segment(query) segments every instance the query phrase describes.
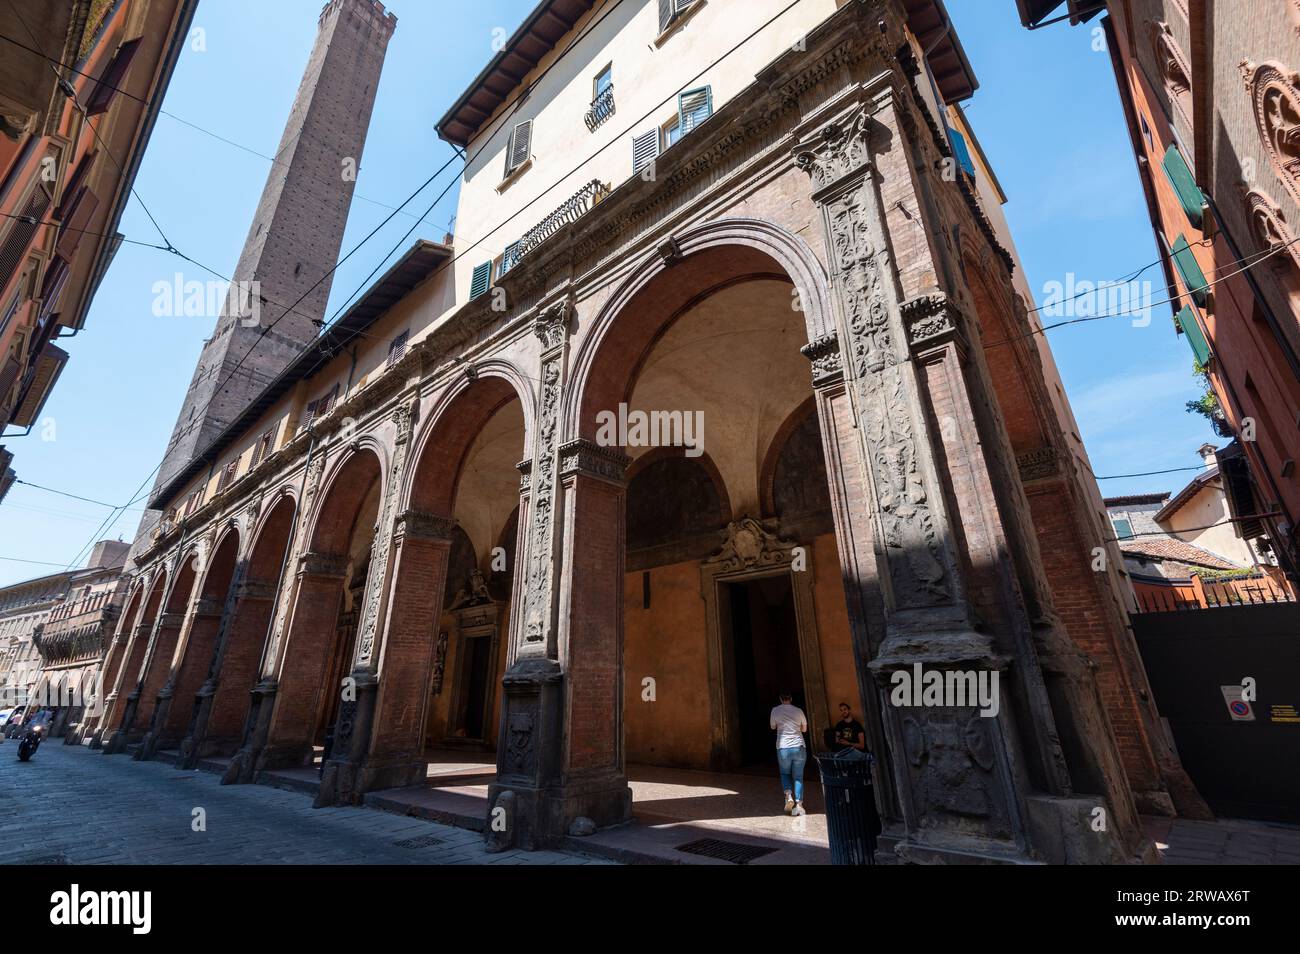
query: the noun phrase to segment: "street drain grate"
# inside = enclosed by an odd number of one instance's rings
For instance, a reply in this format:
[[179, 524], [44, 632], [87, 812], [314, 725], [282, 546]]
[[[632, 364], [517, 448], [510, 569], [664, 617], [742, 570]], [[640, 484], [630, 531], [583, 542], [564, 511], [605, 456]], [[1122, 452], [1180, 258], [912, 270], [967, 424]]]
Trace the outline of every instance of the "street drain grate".
[[775, 851], [774, 848], [707, 838], [690, 842], [676, 847], [676, 850], [742, 865]]
[[394, 847], [403, 848], [417, 848], [426, 847], [443, 844], [443, 839], [433, 835], [426, 835], [399, 841], [393, 843]]

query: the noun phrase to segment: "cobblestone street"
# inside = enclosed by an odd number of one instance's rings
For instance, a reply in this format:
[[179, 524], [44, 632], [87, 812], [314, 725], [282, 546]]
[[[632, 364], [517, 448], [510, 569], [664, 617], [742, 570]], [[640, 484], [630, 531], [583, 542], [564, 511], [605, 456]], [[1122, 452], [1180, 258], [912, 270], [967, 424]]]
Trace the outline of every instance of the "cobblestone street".
[[[431, 864], [436, 865], [525, 864], [531, 865], [608, 863], [572, 853], [511, 851], [491, 856], [483, 851], [481, 834], [367, 808], [312, 809], [310, 796], [260, 785], [221, 786], [215, 773], [182, 770], [160, 762], [136, 762], [124, 755], [109, 756], [56, 742], [43, 745], [28, 764], [17, 761], [14, 741], [0, 745], [0, 865], [41, 864]], [[192, 831], [195, 808], [205, 811], [206, 831]]]

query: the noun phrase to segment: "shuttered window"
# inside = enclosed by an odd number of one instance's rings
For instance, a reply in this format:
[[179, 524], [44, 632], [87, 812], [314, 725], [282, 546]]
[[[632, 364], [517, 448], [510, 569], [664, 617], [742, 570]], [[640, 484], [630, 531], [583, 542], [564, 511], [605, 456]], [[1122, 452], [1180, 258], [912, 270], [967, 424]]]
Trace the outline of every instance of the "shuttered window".
[[633, 138], [633, 170], [634, 174], [638, 172], [652, 162], [658, 156], [660, 149], [660, 132], [657, 128]]
[[61, 220], [65, 219], [71, 204], [75, 199], [97, 157], [97, 149], [83, 156], [65, 183], [61, 196], [61, 201], [54, 214], [55, 218]]
[[688, 9], [697, 0], [659, 0], [658, 6], [659, 18], [659, 29], [660, 33], [664, 32], [672, 22]]
[[391, 367], [402, 359], [406, 353], [409, 336], [409, 330], [405, 330], [393, 339], [390, 345], [387, 361], [387, 366]]
[[86, 106], [86, 111], [91, 115], [102, 113], [108, 109], [116, 93], [123, 83], [139, 43], [139, 39], [134, 39], [122, 44], [118, 49], [109, 65], [106, 69]]
[[1184, 306], [1176, 317], [1176, 321], [1185, 336], [1198, 364], [1204, 367], [1208, 364], [1212, 356], [1207, 340], [1198, 323], [1193, 309], [1189, 306]]
[[22, 217], [11, 220], [11, 227], [0, 245], [0, 291], [8, 286], [22, 261], [41, 221], [49, 208], [49, 198], [43, 189], [38, 187], [23, 208]]
[[950, 127], [949, 131], [954, 157], [963, 170], [973, 178], [975, 174], [975, 168], [969, 152], [967, 143], [963, 134], [957, 130]]
[[712, 114], [711, 86], [705, 86], [683, 92], [679, 96], [679, 121], [680, 135], [684, 135], [690, 132]]
[[532, 121], [528, 120], [515, 126], [510, 135], [506, 152], [506, 165], [504, 174], [508, 175], [528, 161], [530, 156], [531, 140], [531, 129]]
[[1112, 523], [1117, 539], [1121, 540], [1130, 539], [1134, 536], [1131, 521], [1127, 519], [1115, 518]]
[[1205, 200], [1203, 194], [1197, 185], [1191, 171], [1176, 144], [1171, 144], [1165, 154], [1162, 163], [1166, 175], [1178, 196], [1179, 202], [1189, 221], [1196, 229], [1201, 227]]
[[517, 241], [506, 246], [502, 256], [498, 272], [499, 276], [504, 275], [518, 264], [521, 243]]
[[470, 290], [470, 299], [474, 299], [485, 293], [490, 288], [492, 265], [490, 261], [476, 267], [473, 271]]
[[1171, 251], [1175, 266], [1182, 278], [1190, 296], [1197, 305], [1204, 308], [1208, 300], [1208, 283], [1185, 237], [1179, 235], [1172, 246]]

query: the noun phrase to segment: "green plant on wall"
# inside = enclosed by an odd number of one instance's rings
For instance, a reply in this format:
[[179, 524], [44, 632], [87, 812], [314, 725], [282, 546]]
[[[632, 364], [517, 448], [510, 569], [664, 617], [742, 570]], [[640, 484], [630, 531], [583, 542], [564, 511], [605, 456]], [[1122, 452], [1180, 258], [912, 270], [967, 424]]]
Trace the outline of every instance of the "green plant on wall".
[[1211, 384], [1207, 370], [1199, 361], [1193, 361], [1194, 374], [1201, 380], [1203, 392], [1198, 399], [1186, 402], [1185, 406], [1188, 413], [1198, 414], [1206, 418], [1217, 435], [1221, 437], [1232, 437], [1217, 396]]

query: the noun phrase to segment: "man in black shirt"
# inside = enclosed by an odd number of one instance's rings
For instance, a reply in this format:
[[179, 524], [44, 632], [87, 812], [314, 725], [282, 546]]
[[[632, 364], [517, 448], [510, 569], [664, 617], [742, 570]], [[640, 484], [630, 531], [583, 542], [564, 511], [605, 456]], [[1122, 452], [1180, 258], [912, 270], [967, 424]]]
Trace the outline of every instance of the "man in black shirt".
[[839, 708], [841, 719], [835, 726], [834, 733], [834, 744], [837, 749], [852, 748], [860, 752], [866, 752], [865, 739], [865, 731], [863, 725], [854, 718], [850, 707], [846, 702], [841, 702]]

